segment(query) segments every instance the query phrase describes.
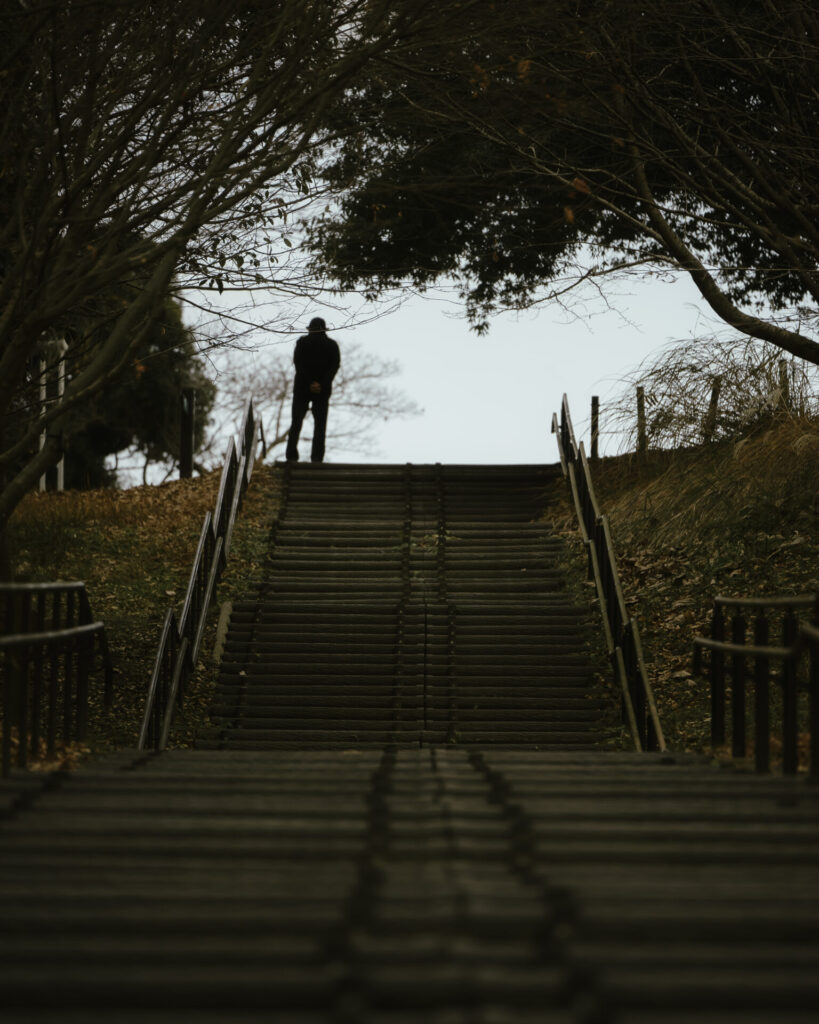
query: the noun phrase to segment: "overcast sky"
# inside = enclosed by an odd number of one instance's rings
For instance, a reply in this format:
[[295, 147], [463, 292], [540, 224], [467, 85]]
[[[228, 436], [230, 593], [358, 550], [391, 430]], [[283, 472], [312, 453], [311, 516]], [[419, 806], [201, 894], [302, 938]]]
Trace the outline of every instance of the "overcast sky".
[[[444, 291], [411, 298], [395, 312], [355, 327], [345, 327], [346, 317], [337, 309], [315, 304], [305, 308], [302, 322], [293, 325], [301, 333], [313, 315], [324, 316], [343, 353], [345, 343], [354, 342], [385, 358], [398, 360], [403, 370], [396, 383], [425, 410], [422, 416], [384, 424], [378, 439], [378, 453], [366, 457], [336, 450], [328, 443], [327, 461], [443, 463], [555, 462], [556, 448], [548, 429], [553, 411], [558, 411], [563, 391], [568, 394], [577, 431], [587, 433], [591, 395], [600, 394], [605, 432], [606, 396], [618, 390], [618, 381], [643, 360], [675, 339], [725, 332], [686, 276], [673, 281], [657, 277], [625, 280], [609, 287], [608, 306], [590, 291], [574, 298], [574, 310], [569, 313], [552, 303], [521, 314], [496, 317], [487, 336], [480, 337], [470, 331], [457, 301]], [[267, 353], [293, 346], [295, 338], [258, 334], [255, 359], [263, 361]], [[366, 318], [366, 306], [358, 304], [358, 320]], [[304, 436], [312, 434], [310, 420], [305, 422]], [[303, 437], [302, 456], [309, 454]]]

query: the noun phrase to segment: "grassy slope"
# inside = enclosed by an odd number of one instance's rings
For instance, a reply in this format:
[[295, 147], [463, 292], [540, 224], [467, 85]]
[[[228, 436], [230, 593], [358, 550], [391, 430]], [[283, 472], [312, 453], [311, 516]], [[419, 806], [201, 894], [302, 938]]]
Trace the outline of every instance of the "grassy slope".
[[[134, 745], [166, 608], [180, 609], [205, 513], [214, 507], [220, 475], [214, 472], [203, 478], [121, 491], [72, 492], [28, 496], [14, 514], [10, 529], [18, 580], [84, 579], [94, 614], [104, 620], [115, 669], [115, 706], [109, 714], [101, 708], [98, 694], [94, 694], [89, 742], [94, 751]], [[207, 683], [215, 670], [210, 655], [219, 603], [242, 591], [243, 580], [264, 555], [270, 526], [278, 506], [279, 480], [275, 469], [259, 466], [252, 478], [235, 529], [230, 562], [222, 578], [203, 647], [204, 657], [194, 677], [180, 724], [181, 743], [187, 741], [205, 713]]]
[[626, 600], [640, 623], [648, 664], [669, 746], [676, 749], [703, 750], [708, 746], [709, 715], [707, 681], [691, 676], [692, 637], [709, 634], [712, 597], [805, 593], [819, 590], [819, 422], [785, 420], [736, 444], [726, 444], [707, 449], [652, 454], [642, 466], [631, 455], [603, 460], [592, 470], [601, 511], [609, 515]]
[[[704, 750], [708, 725], [707, 684], [690, 676], [691, 637], [706, 630], [713, 596], [804, 592], [819, 589], [819, 424], [786, 421], [741, 443], [704, 450], [652, 455], [643, 466], [628, 456], [602, 460], [593, 470], [601, 507], [610, 517], [626, 597], [641, 626], [648, 661], [670, 747]], [[85, 579], [94, 612], [105, 619], [116, 668], [116, 707], [110, 715], [95, 707], [91, 745], [98, 750], [134, 744], [161, 625], [167, 606], [180, 606], [204, 514], [215, 502], [218, 474], [201, 479], [131, 490], [29, 496], [14, 515], [12, 540], [16, 543], [18, 577], [28, 579]], [[258, 467], [237, 522], [231, 561], [218, 590], [217, 603], [238, 596], [265, 552], [270, 525], [278, 507], [280, 481], [276, 469]], [[186, 745], [207, 718], [210, 687], [217, 671], [211, 655], [217, 610], [214, 606], [199, 665], [174, 740]], [[559, 490], [549, 510], [577, 547], [577, 533], [567, 492]], [[576, 557], [572, 565], [581, 577], [582, 561]]]

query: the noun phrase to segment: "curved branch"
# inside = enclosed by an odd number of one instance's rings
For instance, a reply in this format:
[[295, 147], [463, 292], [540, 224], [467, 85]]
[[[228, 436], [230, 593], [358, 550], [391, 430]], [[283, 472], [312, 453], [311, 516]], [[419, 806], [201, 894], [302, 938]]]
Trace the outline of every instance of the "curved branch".
[[819, 366], [819, 344], [797, 332], [791, 331], [747, 313], [739, 308], [721, 289], [713, 277], [683, 241], [660, 211], [652, 193], [645, 172], [645, 168], [636, 147], [632, 146], [636, 181], [639, 194], [643, 201], [652, 227], [661, 238], [667, 250], [681, 268], [687, 272], [705, 300], [719, 317], [736, 329], [753, 337], [770, 342], [778, 347]]

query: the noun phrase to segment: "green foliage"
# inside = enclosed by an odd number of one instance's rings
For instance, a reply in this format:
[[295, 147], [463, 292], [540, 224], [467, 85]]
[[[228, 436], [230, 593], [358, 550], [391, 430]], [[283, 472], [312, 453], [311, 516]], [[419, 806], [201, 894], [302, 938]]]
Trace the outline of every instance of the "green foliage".
[[[689, 0], [598, 0], [527, 4], [511, 1], [464, 14], [462, 38], [418, 49], [401, 63], [370, 75], [335, 112], [340, 142], [322, 170], [332, 185], [349, 188], [337, 206], [312, 223], [311, 237], [321, 267], [346, 287], [366, 286], [374, 293], [408, 280], [420, 288], [447, 274], [457, 278], [476, 327], [498, 307], [527, 305], [545, 283], [559, 296], [573, 278], [584, 277], [576, 262], [581, 249], [593, 261], [585, 276], [646, 264], [688, 270], [718, 314], [732, 324], [817, 362], [819, 347], [802, 333], [816, 313], [819, 242], [815, 229], [819, 153], [814, 128], [819, 110], [814, 84], [819, 24], [813, 5], [797, 0], [776, 5], [735, 0], [719, 5]], [[795, 326], [744, 324], [737, 303], [792, 313]], [[814, 305], [796, 309], [809, 296]]]
[[[83, 2], [33, 0], [0, 4], [0, 573], [6, 523], [17, 503], [59, 459], [68, 437], [84, 430], [82, 420], [136, 385], [127, 379], [136, 358], [148, 368], [161, 357], [149, 347], [159, 313], [173, 286], [219, 290], [234, 286], [277, 286], [296, 296], [312, 289], [282, 256], [290, 250], [286, 219], [315, 193], [312, 167], [328, 135], [323, 116], [363, 67], [402, 46], [422, 22], [433, 20], [424, 0], [377, 4], [364, 0], [279, 0], [275, 3], [222, 0]], [[40, 409], [36, 379], [42, 341], [71, 333], [71, 361], [64, 398]], [[148, 417], [157, 411], [152, 391], [139, 394], [143, 450], [167, 451], [174, 441]], [[86, 437], [88, 453], [101, 449], [103, 440]], [[133, 416], [122, 423], [123, 437]]]
[[205, 443], [209, 416], [215, 400], [216, 386], [207, 375], [204, 360], [197, 355], [193, 335], [182, 323], [180, 306], [174, 299], [168, 299], [154, 325], [135, 351], [133, 362], [82, 411], [82, 427], [69, 435], [66, 450], [66, 487], [99, 487], [115, 482], [104, 466], [105, 456], [129, 449], [138, 449], [149, 462], [177, 461], [180, 454], [180, 394], [183, 388], [196, 388], [194, 451], [200, 451]]

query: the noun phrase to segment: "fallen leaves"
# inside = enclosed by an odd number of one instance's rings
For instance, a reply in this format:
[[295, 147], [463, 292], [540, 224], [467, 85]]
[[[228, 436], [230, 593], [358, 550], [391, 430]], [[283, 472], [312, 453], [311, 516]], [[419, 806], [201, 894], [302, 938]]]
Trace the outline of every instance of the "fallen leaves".
[[[17, 576], [35, 580], [60, 578], [85, 580], [93, 613], [104, 620], [115, 671], [115, 702], [112, 710], [103, 709], [101, 693], [91, 692], [88, 749], [95, 753], [135, 744], [162, 623], [168, 604], [183, 599], [205, 513], [214, 507], [219, 481], [219, 471], [204, 477], [127, 490], [30, 494], [15, 512], [10, 530], [16, 554]], [[234, 529], [230, 562], [221, 580], [215, 604], [241, 591], [252, 564], [261, 563], [280, 495], [279, 473], [271, 467], [258, 466], [253, 476]], [[216, 667], [194, 673], [186, 700], [186, 721], [191, 723], [182, 740], [190, 745], [195, 729], [207, 720], [208, 697], [199, 694], [196, 687], [212, 688]], [[83, 756], [79, 747], [61, 753], [60, 767], [72, 767]]]

